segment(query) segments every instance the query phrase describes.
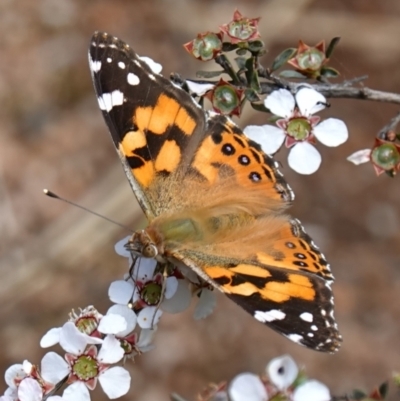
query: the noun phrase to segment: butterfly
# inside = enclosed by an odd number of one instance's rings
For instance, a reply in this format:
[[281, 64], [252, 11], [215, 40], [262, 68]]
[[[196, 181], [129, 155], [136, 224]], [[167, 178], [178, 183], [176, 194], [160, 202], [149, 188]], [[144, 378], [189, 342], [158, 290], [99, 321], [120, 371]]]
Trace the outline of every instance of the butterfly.
[[261, 322], [295, 342], [315, 350], [332, 353], [338, 350], [341, 340], [333, 313], [334, 305], [331, 284], [334, 280], [327, 261], [297, 219], [292, 218], [285, 213], [294, 196], [272, 157], [264, 153], [257, 143], [247, 138], [240, 128], [229, 118], [210, 111], [205, 112], [185, 90], [160, 74], [159, 65], [135, 53], [128, 44], [106, 33], [96, 32], [92, 37], [89, 52], [89, 62], [98, 102], [131, 187], [148, 221], [147, 229], [136, 231], [129, 243], [129, 248], [146, 258], [154, 258], [160, 263], [172, 263], [177, 266], [187, 266], [213, 287], [222, 292]]

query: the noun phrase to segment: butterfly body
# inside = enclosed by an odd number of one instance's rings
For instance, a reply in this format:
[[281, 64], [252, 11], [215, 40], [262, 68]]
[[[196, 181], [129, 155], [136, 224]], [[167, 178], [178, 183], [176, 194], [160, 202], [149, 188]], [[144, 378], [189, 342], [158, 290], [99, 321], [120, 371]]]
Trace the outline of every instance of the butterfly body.
[[154, 257], [160, 262], [188, 266], [212, 286], [220, 290], [259, 320], [295, 342], [320, 351], [335, 352], [342, 341], [333, 316], [333, 297], [330, 285], [333, 279], [328, 263], [298, 221], [285, 213], [293, 198], [293, 193], [278, 169], [278, 164], [261, 150], [260, 146], [246, 137], [240, 129], [227, 117], [210, 112], [205, 113], [189, 94], [158, 74], [151, 62], [138, 56], [128, 45], [116, 38], [103, 33], [95, 33], [88, 55], [99, 103], [131, 186], [149, 222], [148, 227], [135, 233], [128, 244], [129, 248], [145, 257]]

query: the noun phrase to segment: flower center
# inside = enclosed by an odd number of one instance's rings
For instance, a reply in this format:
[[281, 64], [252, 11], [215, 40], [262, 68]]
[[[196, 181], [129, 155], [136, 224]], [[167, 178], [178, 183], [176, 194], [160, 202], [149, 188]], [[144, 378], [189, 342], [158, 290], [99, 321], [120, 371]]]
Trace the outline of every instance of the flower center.
[[79, 319], [75, 322], [76, 327], [78, 328], [80, 332], [90, 335], [97, 329], [98, 325], [97, 319], [93, 316], [86, 316]]
[[222, 85], [215, 88], [213, 95], [213, 105], [217, 108], [224, 114], [230, 114], [234, 109], [238, 107], [240, 101], [235, 91], [235, 89], [227, 85]]
[[322, 52], [314, 48], [311, 48], [301, 53], [296, 57], [298, 63], [302, 70], [303, 69], [307, 69], [312, 71], [316, 71], [320, 69], [324, 62], [326, 58], [325, 54]]
[[212, 33], [211, 33], [199, 38], [195, 39], [193, 43], [193, 54], [197, 57], [201, 56], [204, 59], [211, 59], [214, 55], [214, 53], [222, 48], [222, 43], [218, 36]]
[[286, 129], [287, 134], [292, 137], [296, 140], [299, 141], [303, 141], [309, 137], [311, 133], [312, 129], [310, 122], [305, 118], [294, 118], [289, 121], [289, 122]]
[[86, 381], [94, 378], [98, 376], [99, 371], [97, 361], [91, 357], [86, 355], [81, 355], [83, 356], [79, 356], [73, 366], [73, 371], [76, 376], [82, 381]]
[[229, 28], [228, 28], [230, 36], [243, 40], [245, 40], [251, 37], [255, 31], [256, 30], [254, 26], [248, 21], [242, 20], [237, 22], [232, 22], [229, 24]]
[[161, 285], [154, 282], [149, 282], [144, 285], [144, 286], [141, 291], [140, 295], [142, 300], [148, 305], [155, 305], [159, 304], [161, 297], [162, 293], [162, 289]]
[[374, 149], [371, 154], [371, 158], [374, 163], [378, 166], [385, 170], [391, 170], [396, 167], [396, 166], [400, 161], [400, 156], [398, 151], [393, 144], [387, 143], [388, 144], [383, 144]]

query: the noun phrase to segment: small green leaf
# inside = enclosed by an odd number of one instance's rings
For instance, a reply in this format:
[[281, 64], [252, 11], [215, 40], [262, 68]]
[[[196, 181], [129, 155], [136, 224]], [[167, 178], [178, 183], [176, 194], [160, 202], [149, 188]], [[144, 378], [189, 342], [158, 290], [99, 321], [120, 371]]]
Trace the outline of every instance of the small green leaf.
[[260, 91], [260, 86], [257, 72], [254, 67], [255, 59], [254, 57], [251, 57], [246, 60], [246, 72], [245, 72], [248, 84], [251, 88], [258, 92]]
[[231, 43], [227, 42], [224, 42], [222, 45], [222, 50], [223, 52], [227, 52], [232, 51], [238, 48], [238, 45], [236, 44]]
[[248, 43], [248, 48], [250, 52], [254, 53], [258, 53], [262, 50], [264, 49], [264, 42], [260, 40], [255, 40]]
[[271, 69], [271, 71], [275, 71], [280, 68], [290, 59], [294, 56], [297, 50], [296, 48], [290, 48], [286, 49], [277, 56], [274, 60]]
[[362, 400], [366, 398], [368, 396], [363, 391], [356, 389], [352, 392], [351, 398], [353, 398], [355, 400]]
[[292, 78], [301, 79], [305, 79], [308, 78], [304, 75], [296, 71], [290, 70], [284, 70], [279, 73], [279, 76], [285, 78]]
[[334, 37], [329, 44], [327, 49], [325, 53], [325, 55], [328, 59], [331, 56], [334, 50], [334, 49], [339, 42], [341, 38], [339, 37]]
[[270, 111], [265, 107], [264, 102], [252, 102], [250, 103], [252, 108], [257, 111], [269, 113]]
[[246, 88], [248, 89], [245, 89], [244, 94], [245, 98], [251, 103], [255, 102], [259, 102], [260, 101], [260, 97], [258, 95], [256, 91], [250, 88]]
[[335, 78], [339, 76], [341, 76], [340, 75], [339, 71], [334, 68], [330, 67], [325, 67], [325, 66], [321, 68], [320, 73], [323, 76], [329, 78]]
[[196, 76], [202, 78], [214, 78], [219, 76], [225, 72], [222, 70], [218, 71], [198, 71], [196, 72]]
[[239, 69], [241, 70], [246, 68], [246, 58], [244, 57], [236, 57], [234, 60], [236, 63]]

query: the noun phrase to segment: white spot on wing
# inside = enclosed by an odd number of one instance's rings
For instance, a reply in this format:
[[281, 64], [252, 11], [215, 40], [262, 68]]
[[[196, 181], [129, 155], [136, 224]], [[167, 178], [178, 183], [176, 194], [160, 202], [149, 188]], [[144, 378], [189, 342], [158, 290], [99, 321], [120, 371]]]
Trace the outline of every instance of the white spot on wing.
[[118, 90], [116, 90], [111, 93], [105, 93], [101, 96], [98, 99], [99, 105], [101, 110], [105, 111], [110, 112], [114, 106], [119, 106], [123, 104], [124, 100], [124, 96], [122, 92]]
[[301, 340], [303, 340], [303, 336], [298, 334], [290, 334], [286, 336], [286, 337], [296, 343], [301, 343]]
[[118, 61], [118, 65], [121, 69], [125, 69], [125, 67], [126, 67], [124, 62], [120, 61], [119, 63]]
[[303, 312], [305, 313], [300, 314], [300, 318], [305, 321], [311, 323], [313, 320], [313, 316], [312, 314], [308, 312]]
[[266, 311], [256, 311], [254, 314], [254, 318], [263, 323], [275, 321], [273, 320], [281, 320], [285, 318], [286, 317], [285, 313], [279, 310], [273, 309], [274, 310]]
[[139, 77], [136, 74], [132, 73], [128, 73], [127, 78], [127, 82], [131, 85], [138, 85], [140, 81]]
[[101, 68], [102, 64], [100, 60], [94, 61], [92, 60], [90, 56], [89, 58], [89, 63], [91, 71], [93, 71], [95, 73], [99, 72]]
[[318, 330], [318, 327], [316, 325], [312, 325], [311, 328], [311, 330], [316, 331]]
[[111, 63], [112, 62], [112, 58], [109, 57], [106, 59], [108, 63]]
[[162, 65], [153, 61], [152, 59], [148, 57], [144, 57], [138, 56], [138, 57], [141, 61], [145, 62], [152, 71], [153, 73], [158, 74], [162, 71]]

